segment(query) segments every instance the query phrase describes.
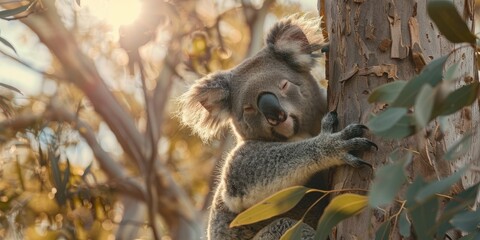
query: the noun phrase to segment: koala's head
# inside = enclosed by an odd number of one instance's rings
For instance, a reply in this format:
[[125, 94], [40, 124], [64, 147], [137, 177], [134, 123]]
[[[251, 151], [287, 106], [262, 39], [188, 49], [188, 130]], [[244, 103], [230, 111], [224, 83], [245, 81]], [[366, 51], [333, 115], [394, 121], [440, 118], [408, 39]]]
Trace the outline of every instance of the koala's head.
[[205, 140], [214, 136], [224, 127], [231, 125], [241, 140], [287, 141], [307, 135], [312, 136], [319, 132], [321, 119], [325, 110], [325, 100], [317, 82], [313, 77], [310, 72], [320, 54], [317, 54], [325, 44], [319, 28], [320, 19], [307, 19], [303, 17], [293, 16], [280, 21], [271, 29], [266, 40], [266, 46], [254, 56], [246, 60], [236, 67], [227, 71], [219, 72], [207, 76], [199, 80], [180, 98], [182, 123], [190, 126]]

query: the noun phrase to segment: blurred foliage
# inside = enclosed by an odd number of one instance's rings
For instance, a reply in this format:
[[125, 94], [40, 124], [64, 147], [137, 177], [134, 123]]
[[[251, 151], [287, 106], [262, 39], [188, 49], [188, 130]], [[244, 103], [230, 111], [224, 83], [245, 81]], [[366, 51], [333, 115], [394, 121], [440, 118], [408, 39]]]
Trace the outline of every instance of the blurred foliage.
[[[84, 94], [66, 81], [60, 64], [54, 58], [46, 69], [33, 69], [42, 74], [42, 88], [38, 95], [23, 96], [20, 89], [4, 83], [0, 84], [0, 198], [0, 238], [55, 239], [112, 239], [115, 233], [126, 224], [136, 227], [140, 238], [150, 238], [145, 216], [139, 219], [125, 219], [123, 201], [115, 188], [115, 181], [110, 179], [102, 172], [85, 140], [80, 137], [80, 130], [73, 124], [52, 121], [45, 117], [51, 101], [59, 102], [94, 129], [101, 147], [132, 174], [137, 174], [131, 162], [126, 160], [123, 152], [114, 136], [95, 111]], [[183, 91], [188, 83], [209, 72], [230, 68], [245, 58], [250, 46], [252, 29], [250, 17], [261, 9], [262, 1], [256, 1], [250, 5], [239, 1], [161, 1], [143, 0], [140, 16], [129, 25], [114, 29], [111, 23], [97, 19], [87, 1], [57, 1], [57, 7], [60, 15], [82, 49], [96, 64], [103, 78], [120, 103], [125, 107], [135, 120], [138, 128], [145, 130], [146, 126], [145, 106], [138, 68], [143, 63], [147, 81], [147, 88], [152, 90], [173, 78], [174, 86], [171, 93], [161, 92], [175, 97]], [[173, 116], [176, 110], [174, 104], [169, 104], [164, 118], [158, 152], [177, 180], [186, 190], [199, 209], [207, 210], [213, 180], [211, 176], [225, 146], [222, 140], [213, 142], [208, 148], [187, 129], [183, 128]], [[7, 20], [20, 19], [36, 12], [42, 10], [42, 1], [35, 0], [1, 4], [0, 18]], [[32, 32], [25, 31], [19, 39], [9, 36], [9, 29], [4, 28], [0, 39], [0, 43], [14, 51], [21, 49], [26, 42], [20, 39], [36, 39]], [[300, 4], [284, 0], [267, 8], [269, 17], [279, 17], [300, 11]], [[27, 56], [10, 55], [2, 50], [5, 55], [19, 62], [30, 62]], [[113, 0], [110, 4], [122, 4]]]

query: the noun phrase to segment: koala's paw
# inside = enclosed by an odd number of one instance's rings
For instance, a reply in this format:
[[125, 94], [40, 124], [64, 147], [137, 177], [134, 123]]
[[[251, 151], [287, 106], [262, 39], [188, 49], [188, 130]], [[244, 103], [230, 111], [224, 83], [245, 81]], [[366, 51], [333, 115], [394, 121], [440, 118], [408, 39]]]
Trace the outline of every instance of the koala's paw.
[[360, 124], [351, 124], [349, 125], [339, 132], [333, 133], [334, 129], [338, 123], [337, 115], [336, 112], [329, 112], [322, 120], [322, 130], [321, 134], [325, 136], [325, 140], [329, 143], [330, 147], [327, 151], [336, 155], [347, 164], [354, 167], [359, 167], [365, 165], [371, 167], [373, 166], [359, 157], [357, 157], [364, 152], [372, 150], [374, 148], [378, 151], [378, 146], [367, 138], [363, 137], [368, 128], [364, 125]]

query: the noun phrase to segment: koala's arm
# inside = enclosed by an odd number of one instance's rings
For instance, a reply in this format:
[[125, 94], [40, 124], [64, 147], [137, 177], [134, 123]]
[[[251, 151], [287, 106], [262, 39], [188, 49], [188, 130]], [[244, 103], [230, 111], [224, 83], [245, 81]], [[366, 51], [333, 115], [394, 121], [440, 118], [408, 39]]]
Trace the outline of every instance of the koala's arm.
[[226, 206], [233, 212], [238, 213], [278, 191], [291, 186], [304, 184], [312, 175], [321, 170], [339, 165], [346, 164], [356, 167], [363, 165], [370, 165], [361, 159], [351, 154], [353, 152], [361, 152], [369, 150], [376, 145], [362, 136], [366, 127], [359, 124], [353, 124], [348, 126], [340, 132], [332, 133], [336, 118], [336, 113], [328, 113], [322, 123], [322, 131], [320, 135], [312, 138], [296, 142], [274, 142], [246, 141], [235, 149], [227, 160], [223, 170], [222, 181], [225, 187], [221, 194]]

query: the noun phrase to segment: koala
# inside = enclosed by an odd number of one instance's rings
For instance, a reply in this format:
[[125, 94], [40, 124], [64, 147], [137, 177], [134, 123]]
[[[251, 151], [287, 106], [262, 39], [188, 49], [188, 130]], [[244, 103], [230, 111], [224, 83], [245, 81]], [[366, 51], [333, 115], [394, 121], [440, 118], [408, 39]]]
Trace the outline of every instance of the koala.
[[[276, 23], [267, 35], [265, 47], [256, 54], [232, 69], [211, 74], [196, 81], [187, 92], [180, 97], [181, 121], [206, 141], [217, 135], [224, 128], [231, 127], [236, 135], [237, 143], [233, 150], [226, 157], [212, 204], [207, 231], [208, 239], [278, 239], [287, 229], [295, 224], [298, 220], [285, 216], [249, 225], [231, 228], [229, 224], [241, 212], [282, 189], [297, 185], [305, 185], [316, 173], [334, 166], [346, 164], [355, 167], [370, 165], [357, 155], [376, 147], [373, 142], [363, 137], [367, 127], [360, 124], [352, 124], [339, 132], [334, 132], [338, 114], [334, 112], [326, 112], [326, 95], [310, 72], [320, 56], [320, 51], [326, 44], [319, 30], [320, 18], [310, 19], [298, 15], [285, 18]], [[302, 224], [302, 239], [313, 239], [315, 232], [312, 227]]]

